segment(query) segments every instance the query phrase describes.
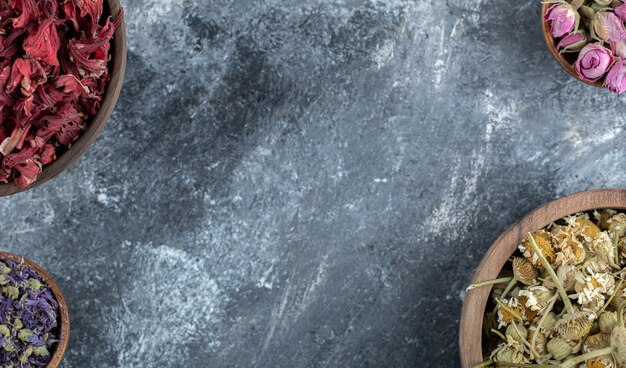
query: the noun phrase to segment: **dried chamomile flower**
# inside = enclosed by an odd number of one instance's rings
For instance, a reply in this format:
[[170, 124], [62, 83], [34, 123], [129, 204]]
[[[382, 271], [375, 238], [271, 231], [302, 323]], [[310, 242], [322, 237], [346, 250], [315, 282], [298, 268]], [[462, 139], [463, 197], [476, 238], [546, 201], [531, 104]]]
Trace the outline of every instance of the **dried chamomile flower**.
[[[527, 308], [533, 311], [537, 312], [545, 308], [548, 304], [551, 298], [554, 296], [554, 292], [545, 287], [541, 286], [532, 286], [518, 292], [518, 298], [521, 303]], [[533, 319], [530, 316], [529, 319]]]
[[568, 264], [572, 265], [576, 265], [580, 264], [585, 261], [587, 254], [584, 246], [582, 242], [575, 237], [571, 236], [562, 241], [558, 246], [559, 251], [556, 252], [556, 258], [555, 263], [559, 265]]
[[522, 320], [524, 317], [524, 308], [519, 302], [517, 298], [513, 297], [507, 300], [506, 299], [502, 300], [497, 310], [498, 328], [500, 328], [508, 325], [508, 324], [517, 320]]
[[605, 334], [610, 334], [615, 327], [617, 327], [618, 323], [617, 316], [616, 312], [608, 311], [603, 312], [598, 318], [598, 324], [600, 331]]
[[577, 214], [573, 216], [569, 216], [564, 219], [568, 224], [571, 228], [573, 233], [577, 235], [582, 237], [585, 241], [589, 242], [601, 231], [600, 228], [591, 221], [590, 220], [588, 215], [583, 213], [584, 214]]
[[612, 358], [609, 356], [602, 356], [604, 357], [599, 357], [590, 359], [586, 361], [585, 365], [582, 367], [589, 368], [614, 368], [615, 366], [613, 363]]
[[614, 295], [613, 294], [613, 298], [609, 304], [612, 308], [616, 309], [618, 308], [620, 304], [626, 300], [626, 288], [620, 288], [618, 291], [617, 289]]
[[626, 234], [626, 214], [622, 213], [619, 213], [607, 220], [609, 234], [617, 234], [620, 238]]
[[577, 297], [578, 304], [583, 305], [592, 304], [599, 309], [604, 304], [605, 294], [613, 295], [614, 291], [615, 281], [612, 275], [608, 273], [597, 273], [587, 276], [578, 275], [575, 290], [577, 294], [571, 296]]
[[575, 307], [573, 313], [565, 313], [557, 322], [554, 329], [562, 338], [569, 341], [574, 340], [579, 340], [586, 336], [590, 332], [595, 318], [595, 314], [587, 310], [578, 310]]
[[514, 348], [509, 346], [505, 343], [499, 345], [491, 354], [490, 358], [496, 362], [503, 363], [510, 363], [521, 364], [528, 363], [529, 361], [522, 352]]
[[612, 332], [610, 338], [610, 345], [617, 350], [612, 354], [618, 366], [626, 366], [626, 328], [622, 326], [617, 326]]
[[606, 230], [609, 229], [609, 225], [608, 220], [612, 218], [613, 216], [617, 214], [617, 211], [610, 209], [604, 209], [606, 210], [595, 211], [593, 212], [594, 220], [595, 218], [597, 224], [602, 230]]
[[515, 278], [520, 282], [526, 285], [535, 285], [537, 282], [537, 271], [533, 266], [527, 259], [518, 257], [514, 257], [512, 263], [512, 267]]
[[568, 342], [563, 339], [559, 337], [555, 337], [547, 342], [546, 348], [549, 353], [552, 354], [553, 358], [557, 360], [563, 360], [572, 353], [572, 347]]
[[554, 331], [554, 327], [558, 321], [558, 319], [557, 315], [553, 312], [548, 312], [543, 318], [543, 322], [539, 329], [541, 333], [545, 334], [547, 336], [552, 336]]
[[547, 336], [540, 332], [534, 333], [536, 332], [532, 332], [530, 335], [534, 337], [531, 340], [534, 351], [539, 355], [533, 358], [538, 359], [542, 357], [548, 353], [547, 348], [547, 340], [548, 342]]
[[509, 324], [506, 330], [505, 334], [507, 341], [508, 345], [516, 348], [521, 351], [525, 350], [524, 349], [524, 344], [528, 336], [528, 331], [521, 323], [517, 323], [513, 322], [514, 323]]
[[605, 232], [601, 232], [595, 236], [590, 244], [590, 250], [597, 256], [597, 260], [601, 263], [600, 267], [604, 266], [606, 269], [610, 266], [615, 266], [615, 252], [613, 242], [610, 236]]
[[587, 352], [604, 348], [609, 346], [610, 342], [610, 334], [600, 332], [596, 334], [588, 336], [585, 340], [583, 347], [583, 352]]
[[[543, 255], [549, 263], [553, 263], [556, 259], [556, 254], [553, 247], [552, 242], [552, 238], [551, 234], [544, 230], [540, 230], [532, 234], [533, 237], [538, 247], [541, 251]], [[538, 256], [534, 251], [530, 244], [528, 239], [524, 239], [518, 248], [522, 253], [526, 259], [530, 261], [534, 266], [541, 267], [542, 263]]]
[[[556, 271], [557, 276], [561, 284], [566, 291], [573, 291], [576, 284], [577, 275], [581, 273], [577, 267], [567, 264], [565, 264], [558, 267]], [[543, 278], [543, 286], [553, 290], [557, 287], [551, 277], [546, 274]]]

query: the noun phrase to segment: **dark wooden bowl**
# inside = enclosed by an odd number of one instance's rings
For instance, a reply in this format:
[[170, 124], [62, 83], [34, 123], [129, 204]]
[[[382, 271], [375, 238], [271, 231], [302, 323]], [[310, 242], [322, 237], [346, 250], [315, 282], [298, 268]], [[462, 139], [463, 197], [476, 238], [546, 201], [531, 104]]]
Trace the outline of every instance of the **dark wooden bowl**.
[[[517, 249], [517, 247], [528, 232], [532, 232], [543, 228], [552, 222], [574, 213], [603, 208], [626, 209], [626, 189], [603, 189], [582, 192], [558, 199], [542, 206], [531, 212], [504, 232], [493, 244], [482, 259], [475, 272], [472, 283], [493, 279], [497, 277], [507, 261]], [[469, 368], [487, 359], [482, 353], [482, 329], [485, 310], [492, 287], [483, 287], [467, 291], [461, 315], [459, 339], [461, 364], [463, 368]]]
[[47, 368], [57, 368], [60, 364], [69, 342], [70, 324], [68, 309], [67, 304], [59, 287], [52, 277], [40, 266], [31, 260], [11, 253], [0, 252], [0, 260], [5, 261], [10, 260], [15, 262], [19, 262], [23, 261], [25, 264], [33, 269], [41, 276], [43, 281], [50, 287], [53, 294], [59, 305], [58, 309], [59, 313], [58, 319], [59, 331], [58, 342], [52, 354], [50, 363], [48, 364]]
[[[0, 196], [7, 196], [36, 187], [55, 177], [72, 165], [79, 157], [83, 155], [88, 148], [97, 138], [106, 124], [113, 111], [120, 94], [123, 82], [126, 64], [126, 54], [127, 50], [125, 22], [123, 18], [115, 32], [111, 47], [111, 59], [109, 65], [111, 78], [106, 91], [99, 111], [95, 117], [91, 120], [86, 129], [77, 141], [64, 153], [56, 160], [50, 164], [45, 166], [35, 182], [28, 187], [23, 189], [12, 183], [0, 184]], [[104, 0], [104, 14], [107, 15], [117, 16], [121, 10], [120, 0]]]
[[561, 67], [568, 73], [575, 78], [585, 83], [598, 87], [603, 87], [603, 79], [593, 82], [586, 81], [580, 78], [577, 74], [574, 67], [576, 53], [560, 54], [557, 48], [558, 41], [550, 34], [550, 27], [544, 19], [544, 15], [549, 7], [554, 4], [542, 4], [541, 16], [542, 30], [546, 44], [551, 53]]

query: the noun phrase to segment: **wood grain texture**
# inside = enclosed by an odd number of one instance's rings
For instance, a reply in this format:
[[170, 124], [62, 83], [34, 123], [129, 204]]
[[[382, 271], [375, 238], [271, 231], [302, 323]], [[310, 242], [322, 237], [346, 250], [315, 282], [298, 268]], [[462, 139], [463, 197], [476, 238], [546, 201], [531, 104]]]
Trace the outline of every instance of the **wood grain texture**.
[[550, 31], [550, 27], [544, 19], [544, 15], [549, 7], [554, 4], [542, 4], [541, 18], [542, 30], [546, 44], [551, 53], [561, 67], [568, 73], [575, 78], [585, 83], [598, 87], [603, 87], [603, 82], [602, 80], [594, 82], [585, 81], [578, 76], [576, 72], [573, 64], [574, 60], [567, 60], [566, 54], [560, 54], [557, 48], [558, 41], [551, 35]]
[[[62, 155], [50, 165], [45, 166], [35, 182], [28, 187], [23, 189], [12, 183], [0, 184], [0, 196], [7, 196], [36, 187], [55, 177], [72, 165], [77, 159], [85, 153], [88, 148], [97, 138], [106, 124], [113, 111], [121, 92], [126, 65], [126, 52], [127, 54], [125, 21], [122, 19], [115, 32], [111, 47], [111, 60], [109, 65], [111, 74], [111, 78], [104, 96], [100, 110], [87, 126], [80, 138]], [[109, 0], [105, 2], [104, 16], [112, 15], [114, 19], [118, 15], [122, 8], [119, 0]]]
[[59, 314], [58, 322], [60, 329], [58, 338], [59, 340], [52, 354], [51, 360], [47, 367], [48, 368], [55, 368], [59, 366], [69, 343], [70, 324], [68, 308], [64, 297], [59, 287], [52, 277], [40, 266], [38, 264], [27, 258], [10, 253], [0, 252], [0, 260], [5, 261], [10, 260], [15, 262], [19, 262], [23, 261], [25, 264], [33, 269], [41, 276], [43, 281], [50, 287], [53, 294], [59, 305]]
[[[626, 189], [604, 189], [581, 192], [553, 201], [534, 210], [504, 232], [489, 249], [476, 269], [472, 283], [493, 279], [499, 275], [502, 268], [516, 250], [518, 245], [527, 233], [540, 229], [552, 222], [568, 215], [583, 211], [605, 208], [626, 209]], [[469, 368], [485, 360], [482, 354], [482, 326], [486, 306], [492, 287], [484, 287], [468, 291], [466, 295], [461, 316], [459, 342], [461, 363], [463, 368]]]

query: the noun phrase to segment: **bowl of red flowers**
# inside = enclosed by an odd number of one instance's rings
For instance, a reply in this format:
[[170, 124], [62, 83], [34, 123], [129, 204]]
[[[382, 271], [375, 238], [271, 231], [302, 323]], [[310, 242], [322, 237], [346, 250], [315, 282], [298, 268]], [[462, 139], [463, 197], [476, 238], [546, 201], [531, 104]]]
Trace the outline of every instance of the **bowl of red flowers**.
[[626, 92], [626, 26], [626, 4], [620, 0], [548, 0], [542, 4], [542, 28], [546, 44], [551, 53], [562, 68], [572, 76], [588, 84], [599, 87], [605, 87], [610, 91], [617, 94]]
[[121, 91], [126, 63], [126, 35], [122, 9], [119, 0], [9, 0], [0, 3], [0, 196], [10, 195], [39, 185], [55, 177], [77, 160], [97, 138], [112, 113]]
[[37, 264], [30, 260], [11, 253], [0, 252], [0, 366], [5, 367], [54, 368], [59, 366], [68, 344], [70, 324], [67, 305], [59, 287], [49, 274]]

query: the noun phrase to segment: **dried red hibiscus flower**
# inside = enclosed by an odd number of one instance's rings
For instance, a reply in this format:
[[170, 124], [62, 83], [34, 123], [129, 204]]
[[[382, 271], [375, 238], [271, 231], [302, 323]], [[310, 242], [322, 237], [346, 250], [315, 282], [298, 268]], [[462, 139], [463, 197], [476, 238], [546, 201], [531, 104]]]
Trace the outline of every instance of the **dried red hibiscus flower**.
[[90, 118], [98, 112], [110, 76], [108, 68], [110, 42], [123, 14], [114, 19], [103, 19], [103, 0], [0, 0], [0, 182], [14, 181], [20, 188], [25, 188], [35, 181], [43, 166], [52, 162], [75, 142], [84, 130]]

